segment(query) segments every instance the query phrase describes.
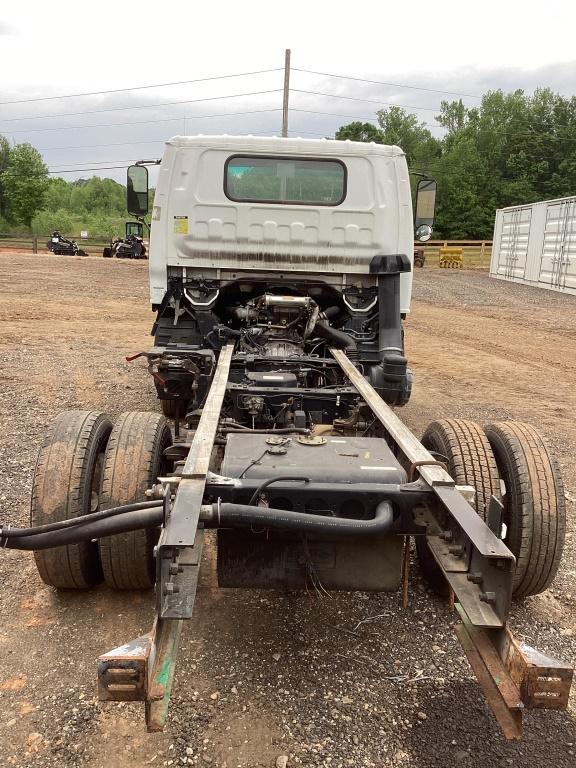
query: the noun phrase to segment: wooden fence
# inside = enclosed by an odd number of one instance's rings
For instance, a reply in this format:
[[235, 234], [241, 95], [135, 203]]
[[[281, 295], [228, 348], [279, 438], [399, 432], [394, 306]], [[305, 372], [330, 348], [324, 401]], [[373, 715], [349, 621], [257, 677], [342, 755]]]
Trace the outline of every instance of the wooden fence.
[[[0, 234], [0, 251], [7, 250], [18, 252], [48, 253], [47, 244], [51, 235], [41, 236], [42, 235], [35, 236], [31, 235], [25, 236], [20, 235]], [[76, 239], [78, 247], [87, 253], [92, 256], [102, 256], [103, 248], [110, 245], [109, 240], [104, 240], [100, 238], [90, 238], [82, 239]]]
[[463, 266], [471, 268], [489, 268], [492, 249], [492, 241], [488, 240], [484, 241], [458, 240], [432, 240], [425, 243], [415, 243], [415, 249], [423, 249], [426, 257], [426, 266], [438, 266], [439, 262], [439, 254], [440, 248], [462, 248], [463, 252]]

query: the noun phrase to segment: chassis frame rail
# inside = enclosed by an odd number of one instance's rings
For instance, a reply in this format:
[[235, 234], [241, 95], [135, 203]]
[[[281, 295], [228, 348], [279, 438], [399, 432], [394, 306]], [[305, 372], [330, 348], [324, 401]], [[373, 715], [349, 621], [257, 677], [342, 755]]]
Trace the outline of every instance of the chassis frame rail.
[[[448, 473], [407, 428], [341, 350], [329, 348], [332, 355], [352, 385], [384, 428], [389, 443], [409, 467], [408, 484], [394, 487], [396, 496], [413, 493], [415, 497], [433, 499], [433, 503], [417, 505], [410, 523], [403, 514], [396, 534], [409, 536], [417, 531], [426, 536], [430, 549], [457, 598], [456, 608], [461, 620], [454, 628], [498, 723], [507, 739], [519, 739], [522, 732], [522, 713], [525, 708], [566, 709], [574, 669], [516, 641], [505, 624], [511, 604], [515, 558], [494, 532], [500, 529], [500, 510], [495, 498], [490, 508], [488, 525], [481, 520]], [[206, 488], [216, 485], [208, 467], [217, 431], [235, 346], [229, 343], [222, 349], [198, 427], [191, 443], [180, 478], [164, 478], [164, 522], [156, 550], [156, 619], [150, 633], [105, 654], [98, 659], [99, 698], [106, 701], [145, 701], [147, 730], [162, 730], [166, 721], [183, 619], [191, 619], [198, 578], [204, 531], [199, 517]], [[216, 478], [223, 483], [235, 482], [227, 478]], [[172, 484], [176, 495], [171, 507]], [[417, 472], [420, 481], [411, 482]], [[387, 491], [382, 487], [383, 501]]]

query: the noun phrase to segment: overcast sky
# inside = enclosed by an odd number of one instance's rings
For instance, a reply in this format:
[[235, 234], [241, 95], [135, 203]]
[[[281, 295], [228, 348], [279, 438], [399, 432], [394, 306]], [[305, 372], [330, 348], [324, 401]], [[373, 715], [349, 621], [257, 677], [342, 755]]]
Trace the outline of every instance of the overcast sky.
[[[0, 132], [15, 142], [29, 141], [40, 150], [51, 170], [125, 164], [136, 159], [161, 156], [164, 141], [174, 134], [217, 133], [276, 134], [280, 131], [284, 49], [292, 49], [290, 135], [329, 136], [341, 125], [354, 119], [373, 120], [378, 108], [397, 103], [414, 112], [438, 135], [435, 119], [441, 100], [462, 97], [467, 105], [480, 103], [474, 96], [494, 88], [532, 90], [547, 86], [568, 96], [576, 94], [576, 55], [574, 43], [576, 4], [558, 0], [539, 3], [508, 1], [474, 3], [411, 0], [403, 3], [367, 0], [362, 3], [228, 1], [154, 3], [144, 0], [129, 4], [104, 0], [94, 3], [21, 0], [0, 6]], [[278, 70], [261, 74], [93, 96], [8, 104], [18, 100], [176, 82], [270, 69]], [[69, 179], [96, 174], [124, 181], [124, 170], [88, 171], [62, 174]], [[395, 85], [379, 85], [302, 72], [297, 69], [365, 78]], [[452, 96], [425, 89], [454, 92]], [[259, 110], [256, 114], [229, 114]], [[329, 95], [305, 94], [305, 90]]]

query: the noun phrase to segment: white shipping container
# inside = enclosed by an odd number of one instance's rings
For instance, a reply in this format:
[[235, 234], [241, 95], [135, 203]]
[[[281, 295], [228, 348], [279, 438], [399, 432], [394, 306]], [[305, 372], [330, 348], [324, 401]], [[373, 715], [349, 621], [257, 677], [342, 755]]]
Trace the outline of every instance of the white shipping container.
[[528, 205], [498, 209], [496, 214], [490, 272], [491, 277], [508, 280], [564, 292], [576, 295], [576, 196], [539, 202]]

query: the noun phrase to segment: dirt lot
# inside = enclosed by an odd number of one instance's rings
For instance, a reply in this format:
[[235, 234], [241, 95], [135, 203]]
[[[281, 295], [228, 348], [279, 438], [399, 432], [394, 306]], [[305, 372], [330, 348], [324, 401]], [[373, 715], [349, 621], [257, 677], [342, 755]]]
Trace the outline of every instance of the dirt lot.
[[[289, 756], [288, 766], [374, 766], [439, 767], [576, 766], [575, 696], [569, 713], [527, 715], [525, 740], [518, 744], [504, 743], [452, 632], [453, 614], [425, 589], [415, 565], [412, 570], [410, 607], [402, 611], [397, 596], [339, 595], [330, 598], [218, 589], [209, 547], [193, 620], [185, 628], [168, 729], [164, 735], [147, 735], [139, 705], [100, 705], [95, 698], [95, 659], [98, 654], [150, 629], [151, 594], [115, 594], [102, 587], [86, 594], [58, 594], [41, 583], [29, 554], [7, 551], [0, 554], [0, 764], [8, 766], [92, 766], [100, 768], [140, 768], [147, 765], [210, 765], [225, 768], [273, 766], [279, 755]], [[576, 664], [576, 568], [574, 549], [576, 478], [576, 299], [491, 280], [483, 273], [425, 269], [416, 273], [414, 310], [407, 323], [407, 351], [415, 372], [415, 391], [402, 416], [419, 435], [430, 418], [461, 415], [485, 421], [509, 417], [530, 421], [550, 439], [561, 462], [569, 495], [566, 552], [554, 589], [515, 607], [511, 622], [520, 639]], [[62, 257], [0, 254], [0, 415], [0, 522], [26, 523], [35, 456], [47, 424], [62, 408], [98, 408], [117, 416], [123, 410], [158, 408], [147, 375], [138, 363], [126, 364], [123, 355], [148, 347], [152, 315], [147, 304], [147, 264]]]

